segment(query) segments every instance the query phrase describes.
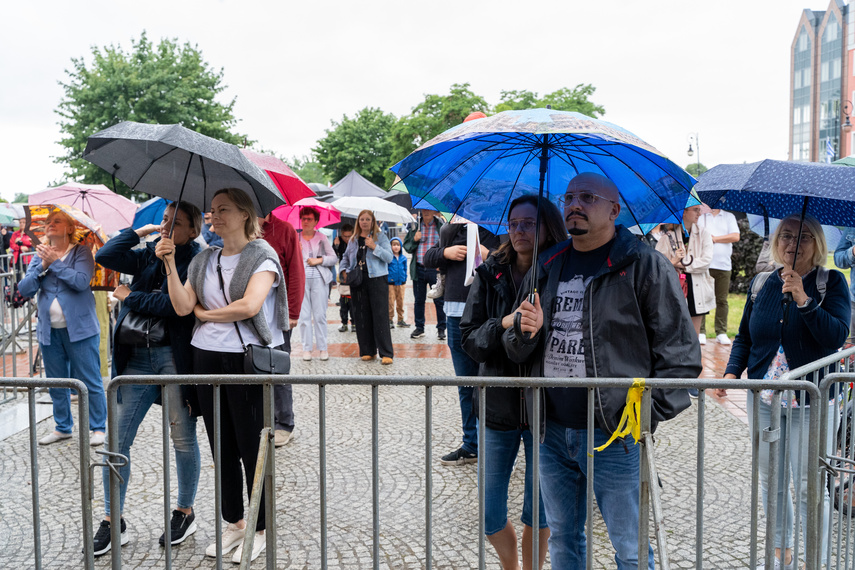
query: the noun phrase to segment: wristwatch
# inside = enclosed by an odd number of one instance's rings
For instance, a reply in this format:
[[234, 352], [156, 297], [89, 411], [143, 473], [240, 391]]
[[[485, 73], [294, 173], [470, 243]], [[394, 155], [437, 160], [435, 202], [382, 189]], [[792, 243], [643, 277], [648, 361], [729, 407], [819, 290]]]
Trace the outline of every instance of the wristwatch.
[[803, 309], [808, 307], [812, 299], [811, 297], [807, 297], [806, 301], [802, 305], [798, 305], [796, 306], [800, 309]]

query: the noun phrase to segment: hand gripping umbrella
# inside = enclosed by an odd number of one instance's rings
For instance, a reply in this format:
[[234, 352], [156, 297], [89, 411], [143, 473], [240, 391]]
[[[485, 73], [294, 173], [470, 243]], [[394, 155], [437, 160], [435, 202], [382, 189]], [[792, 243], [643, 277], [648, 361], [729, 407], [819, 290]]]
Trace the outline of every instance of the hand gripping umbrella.
[[[692, 194], [693, 178], [638, 137], [616, 125], [580, 114], [549, 109], [534, 109], [522, 111], [507, 111], [488, 117], [463, 123], [435, 137], [390, 169], [401, 178], [411, 196], [413, 207], [447, 211], [476, 223], [497, 234], [503, 232], [502, 222], [506, 220], [511, 201], [524, 194], [536, 194], [558, 203], [562, 201], [569, 181], [580, 172], [594, 172], [610, 178], [620, 190], [621, 214], [617, 221], [627, 226], [638, 225], [645, 233], [660, 223], [681, 223], [683, 209], [701, 202]], [[537, 278], [532, 280], [532, 297], [536, 290]], [[538, 211], [536, 235], [539, 231], [540, 215]], [[534, 259], [538, 254], [535, 240]]]
[[237, 188], [246, 192], [251, 198], [259, 216], [265, 216], [278, 206], [284, 204], [282, 196], [268, 175], [244, 156], [236, 146], [203, 135], [179, 125], [145, 124], [125, 121], [90, 136], [83, 157], [125, 183], [134, 190], [176, 201], [186, 200], [205, 210], [209, 208], [214, 192], [224, 188]]

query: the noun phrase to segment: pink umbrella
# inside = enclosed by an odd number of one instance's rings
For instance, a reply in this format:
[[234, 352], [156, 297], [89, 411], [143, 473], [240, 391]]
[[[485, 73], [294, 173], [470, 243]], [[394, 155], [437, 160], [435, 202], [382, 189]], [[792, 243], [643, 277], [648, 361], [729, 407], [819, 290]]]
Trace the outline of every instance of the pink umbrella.
[[109, 235], [116, 231], [132, 226], [137, 204], [128, 199], [113, 192], [103, 185], [90, 185], [70, 182], [60, 186], [46, 189], [29, 196], [29, 205], [61, 204], [71, 206], [80, 210], [100, 224], [105, 234]]
[[331, 204], [323, 202], [313, 198], [304, 198], [299, 200], [292, 206], [281, 206], [273, 210], [273, 215], [290, 223], [296, 228], [300, 228], [300, 210], [304, 207], [310, 206], [315, 208], [320, 213], [320, 219], [316, 227], [323, 227], [340, 222], [341, 218], [341, 212]]
[[302, 198], [313, 197], [317, 194], [297, 176], [284, 162], [272, 155], [259, 153], [244, 148], [240, 149], [244, 156], [267, 173], [278, 189], [288, 205], [292, 205]]

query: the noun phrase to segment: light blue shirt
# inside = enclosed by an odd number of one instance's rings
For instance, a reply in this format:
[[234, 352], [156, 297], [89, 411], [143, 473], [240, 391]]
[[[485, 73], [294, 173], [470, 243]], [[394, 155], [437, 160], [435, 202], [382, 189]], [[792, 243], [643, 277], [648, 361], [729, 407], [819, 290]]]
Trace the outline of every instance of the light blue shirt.
[[75, 342], [100, 334], [100, 327], [95, 310], [95, 301], [90, 285], [95, 266], [93, 257], [89, 248], [77, 244], [68, 254], [65, 261], [58, 259], [49, 265], [47, 270], [42, 270], [42, 261], [38, 255], [34, 255], [24, 278], [19, 284], [19, 290], [25, 297], [33, 297], [38, 293], [38, 314], [37, 337], [40, 344], [49, 347], [51, 332], [50, 307], [54, 299], [57, 299], [65, 317], [69, 339]]
[[850, 268], [850, 299], [855, 300], [855, 257], [852, 250], [855, 243], [855, 228], [846, 228], [842, 236], [834, 253], [834, 264], [841, 269]]
[[[367, 248], [365, 257], [368, 269], [368, 273], [370, 278], [381, 276], [386, 276], [388, 273], [388, 265], [392, 260], [394, 256], [392, 252], [389, 238], [384, 233], [379, 233], [375, 239], [376, 246], [374, 250]], [[339, 269], [341, 271], [352, 271], [356, 265], [356, 259], [358, 247], [358, 236], [354, 235], [350, 240], [347, 248], [342, 258]]]

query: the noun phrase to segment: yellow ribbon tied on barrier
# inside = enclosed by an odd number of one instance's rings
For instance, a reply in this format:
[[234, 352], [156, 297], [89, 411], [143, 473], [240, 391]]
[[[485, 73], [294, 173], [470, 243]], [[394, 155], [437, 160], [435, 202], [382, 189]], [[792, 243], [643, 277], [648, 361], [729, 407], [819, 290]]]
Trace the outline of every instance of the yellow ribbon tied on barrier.
[[622, 438], [630, 434], [634, 437], [636, 445], [641, 438], [640, 427], [641, 404], [644, 387], [644, 380], [636, 378], [628, 391], [626, 399], [626, 405], [617, 429], [613, 433], [608, 441], [602, 446], [595, 448], [595, 451], [602, 451], [618, 438]]

